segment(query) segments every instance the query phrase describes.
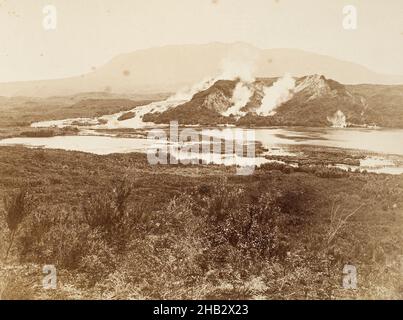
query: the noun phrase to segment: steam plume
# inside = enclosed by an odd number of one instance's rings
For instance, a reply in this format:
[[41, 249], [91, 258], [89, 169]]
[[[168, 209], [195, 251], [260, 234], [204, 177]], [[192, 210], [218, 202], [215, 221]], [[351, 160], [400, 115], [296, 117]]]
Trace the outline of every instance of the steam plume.
[[245, 113], [240, 110], [248, 103], [250, 99], [253, 94], [253, 91], [249, 88], [247, 83], [241, 81], [239, 82], [238, 82], [234, 90], [233, 95], [231, 101], [232, 99], [233, 106], [231, 107], [223, 113], [224, 116], [228, 116], [232, 114], [237, 116], [241, 116], [245, 114]]
[[327, 117], [327, 120], [332, 123], [332, 127], [337, 128], [346, 128], [347, 126], [346, 117], [342, 111], [340, 110], [339, 110], [331, 117]]
[[275, 109], [285, 102], [292, 98], [293, 94], [293, 90], [295, 87], [295, 80], [290, 74], [286, 74], [283, 78], [281, 78], [274, 83], [271, 87], [266, 87], [264, 90], [264, 95], [261, 106], [257, 111], [258, 114], [265, 116], [267, 116], [275, 114]]
[[254, 73], [256, 66], [256, 62], [258, 58], [257, 52], [247, 47], [238, 47], [227, 54], [226, 58], [221, 61], [221, 73], [218, 78], [224, 80], [232, 80], [239, 79], [244, 82], [249, 83], [254, 82]]

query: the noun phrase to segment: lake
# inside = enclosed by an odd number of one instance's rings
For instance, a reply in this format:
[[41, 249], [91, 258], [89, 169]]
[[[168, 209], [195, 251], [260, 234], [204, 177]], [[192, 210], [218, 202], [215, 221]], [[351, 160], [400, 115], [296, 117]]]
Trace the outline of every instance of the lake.
[[[306, 145], [360, 150], [368, 153], [368, 157], [361, 162], [361, 167], [369, 171], [396, 174], [403, 174], [403, 166], [391, 160], [403, 156], [403, 129], [394, 130], [386, 129], [365, 129], [349, 128], [345, 129], [327, 128], [258, 128], [256, 129], [240, 129], [246, 132], [254, 132], [255, 141], [261, 142], [263, 146], [269, 150], [266, 154], [273, 155], [289, 155], [293, 157], [293, 153], [288, 151], [287, 147], [291, 146]], [[27, 147], [57, 149], [86, 152], [103, 155], [114, 153], [146, 152], [151, 148], [155, 147], [155, 141], [150, 139], [123, 137], [103, 136], [98, 133], [91, 135], [91, 130], [86, 130], [85, 135], [71, 136], [58, 136], [46, 138], [31, 138], [19, 137], [0, 140], [0, 146], [13, 145], [23, 145]], [[229, 165], [246, 161], [228, 154], [222, 155], [219, 160], [216, 156], [211, 162]], [[268, 161], [261, 157], [254, 160], [257, 165]], [[217, 130], [241, 130], [237, 128], [214, 129]], [[184, 158], [188, 155], [178, 153], [178, 158]], [[196, 157], [192, 153], [189, 157]], [[203, 154], [199, 158], [205, 158]]]

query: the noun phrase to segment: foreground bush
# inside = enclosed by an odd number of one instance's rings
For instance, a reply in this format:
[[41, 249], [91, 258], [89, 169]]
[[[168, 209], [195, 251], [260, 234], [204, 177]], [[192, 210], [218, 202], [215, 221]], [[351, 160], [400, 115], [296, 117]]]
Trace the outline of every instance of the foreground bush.
[[13, 195], [7, 196], [4, 198], [5, 216], [5, 220], [10, 233], [9, 242], [5, 254], [4, 260], [6, 261], [13, 245], [15, 237], [18, 231], [23, 220], [30, 212], [31, 208], [30, 197], [26, 188], [23, 188]]
[[23, 234], [19, 237], [20, 258], [24, 261], [46, 264], [53, 264], [61, 268], [82, 271], [98, 279], [113, 271], [118, 259], [118, 253], [123, 252], [126, 244], [131, 238], [136, 219], [127, 208], [127, 200], [132, 190], [131, 186], [120, 181], [94, 195], [88, 195], [81, 211], [75, 212], [56, 206], [37, 209], [25, 222]]
[[[152, 284], [163, 280], [172, 283], [174, 277], [184, 280], [195, 277], [201, 281], [207, 272], [221, 268], [237, 269], [246, 271], [251, 261], [277, 259], [282, 259], [286, 256], [291, 236], [304, 213], [298, 208], [299, 196], [291, 199], [289, 194], [273, 193], [262, 190], [262, 194], [252, 195], [245, 190], [220, 184], [204, 191], [196, 189], [188, 194], [175, 198], [159, 211], [145, 212], [141, 206], [131, 200], [133, 185], [124, 181], [114, 182], [111, 187], [87, 195], [81, 210], [74, 212], [58, 206], [37, 209], [26, 221], [23, 234], [19, 237], [20, 257], [23, 261], [57, 265], [58, 267], [88, 274], [93, 284], [120, 268], [120, 264], [128, 265], [133, 272], [130, 281], [148, 281], [148, 293], [152, 293]], [[294, 207], [289, 207], [289, 203], [294, 203]]]
[[[298, 298], [332, 298], [340, 283], [341, 270], [344, 264], [354, 260], [357, 252], [368, 252], [364, 243], [349, 235], [352, 229], [345, 222], [329, 244], [328, 237], [332, 219], [330, 202], [329, 213], [318, 226], [311, 225], [312, 213], [319, 201], [310, 188], [297, 185], [284, 190], [262, 182], [247, 187], [218, 182], [198, 186], [181, 195], [175, 197], [159, 210], [148, 211], [132, 197], [134, 187], [131, 183], [120, 182], [82, 196], [84, 205], [76, 211], [59, 205], [40, 207], [25, 219], [23, 231], [18, 238], [20, 259], [24, 262], [43, 264], [55, 264], [59, 270], [67, 270], [80, 279], [79, 284], [96, 297], [108, 298], [159, 299], [177, 298], [246, 299], [261, 297], [284, 298], [288, 294]], [[348, 203], [354, 207], [362, 200], [358, 197], [349, 197]]]

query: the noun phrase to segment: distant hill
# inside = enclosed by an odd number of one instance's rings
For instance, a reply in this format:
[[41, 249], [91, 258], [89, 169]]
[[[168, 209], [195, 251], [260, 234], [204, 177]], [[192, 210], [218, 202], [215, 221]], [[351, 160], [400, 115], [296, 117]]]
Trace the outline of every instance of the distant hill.
[[[249, 92], [247, 98], [240, 107], [237, 114], [225, 114], [234, 104], [234, 92], [240, 80], [219, 80], [206, 90], [196, 93], [190, 101], [162, 112], [156, 112], [145, 115], [143, 120], [147, 122], [166, 123], [177, 120], [181, 124], [193, 125], [198, 124], [208, 125], [225, 124], [234, 124], [242, 126], [329, 126], [334, 125], [332, 118], [339, 116], [347, 126], [360, 126], [403, 127], [403, 86], [365, 85], [345, 85], [321, 75], [311, 75], [294, 79], [293, 87], [287, 97], [280, 99], [271, 114], [261, 114], [262, 106], [265, 95], [264, 88], [276, 87], [279, 78], [265, 78], [259, 79], [249, 85]], [[285, 93], [280, 90], [277, 94], [280, 98]]]
[[183, 87], [192, 85], [209, 76], [214, 76], [223, 71], [236, 74], [252, 71], [252, 75], [256, 77], [278, 77], [290, 72], [294, 76], [301, 77], [307, 74], [320, 74], [345, 84], [403, 84], [403, 76], [396, 76], [379, 74], [357, 64], [339, 60], [325, 56], [294, 49], [273, 49], [263, 50], [244, 43], [225, 44], [221, 43], [213, 43], [202, 45], [182, 45], [153, 48], [120, 55], [92, 72], [71, 78], [24, 82], [0, 83], [0, 96], [40, 96], [71, 95], [83, 92], [101, 92], [123, 94], [140, 94], [162, 92], [174, 92]]

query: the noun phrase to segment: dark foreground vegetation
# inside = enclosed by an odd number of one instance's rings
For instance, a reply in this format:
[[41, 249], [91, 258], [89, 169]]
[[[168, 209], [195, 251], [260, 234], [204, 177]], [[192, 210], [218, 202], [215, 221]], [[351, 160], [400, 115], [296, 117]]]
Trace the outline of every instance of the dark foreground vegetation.
[[[284, 166], [266, 165], [251, 176], [235, 176], [235, 169], [216, 166], [150, 166], [144, 155], [136, 154], [99, 156], [83, 153], [52, 150], [36, 150], [19, 147], [1, 147], [0, 152], [0, 203], [0, 294], [2, 299], [96, 299], [190, 299], [304, 299], [371, 298], [394, 299], [403, 298], [402, 266], [403, 220], [403, 176], [376, 175], [346, 172], [338, 175], [325, 175], [320, 167], [300, 171]], [[354, 265], [358, 272], [358, 288], [353, 290], [342, 289], [343, 268], [346, 264]], [[58, 272], [58, 289], [42, 289], [43, 265], [55, 265]]]

